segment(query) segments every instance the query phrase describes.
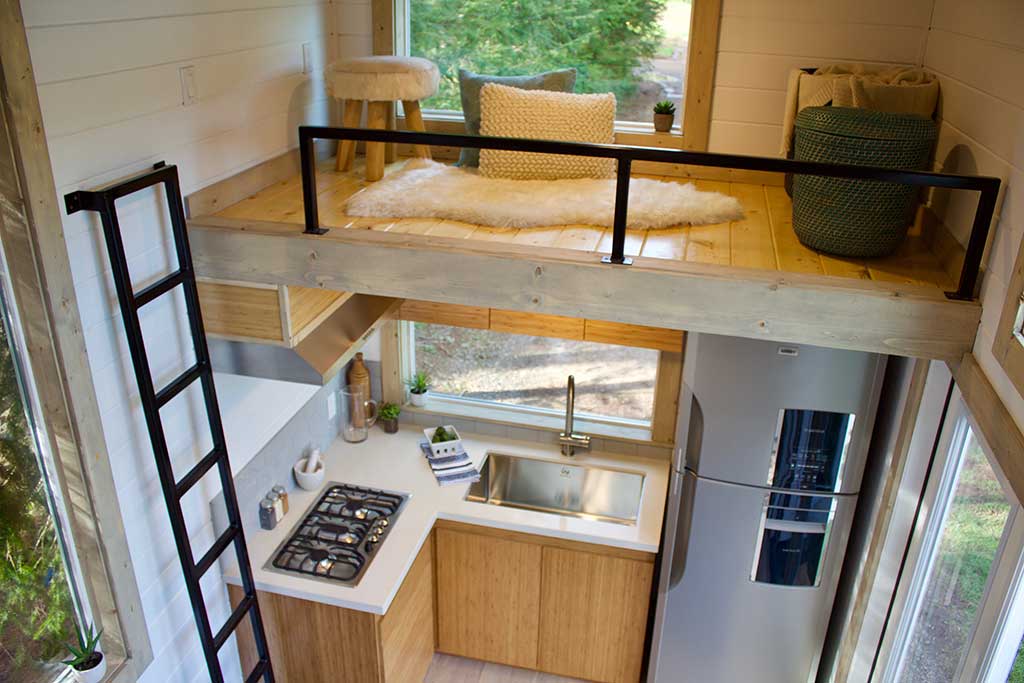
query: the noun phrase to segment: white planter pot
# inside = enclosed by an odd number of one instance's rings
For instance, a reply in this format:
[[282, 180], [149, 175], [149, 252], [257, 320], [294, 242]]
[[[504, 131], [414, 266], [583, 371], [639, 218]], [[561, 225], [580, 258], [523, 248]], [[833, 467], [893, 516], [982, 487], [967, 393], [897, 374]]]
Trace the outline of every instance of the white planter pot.
[[425, 407], [426, 401], [427, 393], [418, 394], [416, 393], [410, 392], [410, 401], [413, 406], [421, 407]]
[[105, 657], [102, 657], [98, 665], [89, 670], [83, 671], [73, 670], [73, 679], [79, 683], [100, 683], [106, 674], [107, 668], [107, 663]]

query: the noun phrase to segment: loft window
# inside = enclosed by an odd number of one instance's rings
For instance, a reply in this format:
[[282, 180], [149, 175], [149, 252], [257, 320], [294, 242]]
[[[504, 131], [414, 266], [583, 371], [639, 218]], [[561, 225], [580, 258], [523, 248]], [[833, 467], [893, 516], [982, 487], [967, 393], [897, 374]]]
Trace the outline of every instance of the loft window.
[[556, 3], [545, 0], [406, 0], [408, 23], [405, 52], [437, 62], [442, 76], [438, 94], [422, 103], [424, 108], [436, 111], [461, 113], [458, 72], [461, 67], [479, 73], [501, 75], [522, 75], [575, 66], [578, 71], [575, 92], [584, 93], [614, 92], [617, 99], [617, 119], [624, 122], [650, 123], [653, 104], [666, 99], [680, 107], [685, 93], [693, 0], [564, 0]]
[[475, 405], [481, 413], [497, 409], [520, 410], [542, 416], [564, 416], [567, 375], [574, 374], [576, 385], [575, 414], [600, 422], [649, 428], [652, 422], [656, 379], [658, 374], [659, 352], [655, 350], [581, 341], [507, 333], [426, 323], [413, 323], [411, 357], [406, 367], [427, 373], [431, 379], [431, 390], [434, 396]]
[[[1013, 270], [1010, 275], [1006, 296], [997, 328], [988, 334], [993, 335], [992, 344], [993, 355], [1020, 394], [1024, 396], [1024, 241], [1022, 241]], [[986, 332], [983, 324], [982, 333]]]

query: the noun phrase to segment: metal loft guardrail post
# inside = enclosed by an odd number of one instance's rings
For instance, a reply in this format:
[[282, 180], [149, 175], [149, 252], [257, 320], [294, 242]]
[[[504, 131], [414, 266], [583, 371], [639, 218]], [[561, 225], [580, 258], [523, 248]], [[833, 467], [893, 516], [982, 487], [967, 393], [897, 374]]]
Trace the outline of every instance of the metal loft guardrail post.
[[995, 208], [1001, 181], [995, 177], [962, 175], [792, 160], [788, 159], [617, 145], [404, 131], [316, 126], [299, 126], [299, 133], [306, 234], [320, 235], [327, 231], [319, 226], [317, 201], [314, 144], [317, 139], [364, 141], [502, 150], [616, 159], [618, 163], [612, 254], [601, 261], [617, 265], [628, 265], [633, 261], [624, 255], [630, 165], [634, 161], [642, 161], [743, 170], [810, 175], [897, 183], [921, 187], [932, 187], [979, 192], [979, 199], [957, 289], [946, 293], [950, 299], [974, 300], [982, 258]]

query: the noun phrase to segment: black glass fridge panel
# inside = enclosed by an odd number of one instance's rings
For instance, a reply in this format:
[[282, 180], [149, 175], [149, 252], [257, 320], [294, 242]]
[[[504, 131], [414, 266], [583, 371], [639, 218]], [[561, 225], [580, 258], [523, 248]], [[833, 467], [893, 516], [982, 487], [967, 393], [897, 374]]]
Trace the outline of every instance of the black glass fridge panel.
[[834, 492], [840, 472], [846, 437], [853, 418], [850, 414], [811, 410], [785, 410], [779, 433], [779, 440], [772, 487], [821, 492]]
[[816, 586], [825, 535], [819, 532], [800, 532], [765, 529], [755, 578], [758, 582], [789, 586]]

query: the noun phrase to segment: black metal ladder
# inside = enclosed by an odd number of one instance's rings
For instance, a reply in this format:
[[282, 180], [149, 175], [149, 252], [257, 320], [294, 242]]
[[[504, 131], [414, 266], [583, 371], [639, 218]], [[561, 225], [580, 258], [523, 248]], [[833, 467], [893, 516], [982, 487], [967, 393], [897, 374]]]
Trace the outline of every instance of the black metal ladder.
[[[245, 680], [250, 683], [260, 680], [271, 683], [274, 678], [238, 507], [214, 385], [212, 369], [205, 337], [176, 167], [159, 162], [152, 170], [96, 191], [77, 191], [64, 196], [68, 215], [83, 210], [94, 211], [100, 214], [114, 281], [138, 387], [171, 526], [208, 669], [212, 683], [223, 683], [224, 678], [218, 657], [219, 651], [248, 613], [259, 660]], [[164, 184], [178, 264], [177, 270], [136, 292], [132, 286], [115, 205], [117, 199], [158, 184]], [[180, 286], [183, 292], [196, 363], [159, 390], [154, 387], [138, 310]], [[197, 380], [201, 382], [213, 447], [183, 478], [175, 479], [159, 410]], [[229, 525], [199, 560], [195, 561], [181, 505], [182, 499], [214, 466], [218, 467]], [[232, 544], [235, 550], [244, 597], [219, 630], [213, 632], [200, 585], [202, 577]]]

